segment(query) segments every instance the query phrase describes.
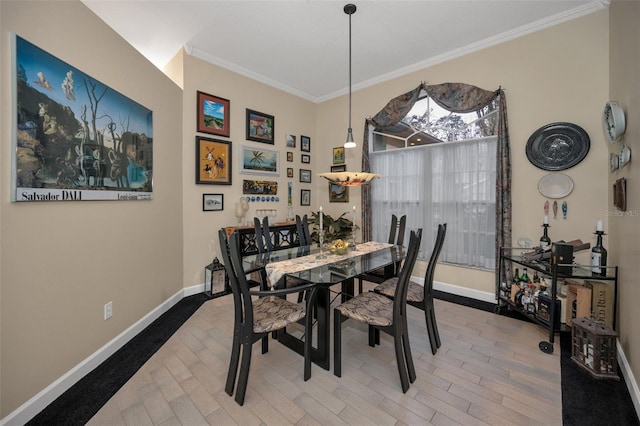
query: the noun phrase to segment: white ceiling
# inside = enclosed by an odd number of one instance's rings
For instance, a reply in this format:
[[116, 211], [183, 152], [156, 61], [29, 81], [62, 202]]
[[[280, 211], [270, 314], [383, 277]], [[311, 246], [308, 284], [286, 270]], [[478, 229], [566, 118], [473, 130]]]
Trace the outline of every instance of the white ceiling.
[[[347, 93], [349, 81], [349, 17], [342, 10], [347, 1], [319, 0], [263, 1], [82, 0], [84, 4], [160, 69], [183, 47], [192, 55], [312, 101], [319, 102]], [[387, 1], [362, 0], [355, 2], [358, 10], [352, 16], [352, 83], [353, 91], [445, 60], [600, 10], [609, 4], [608, 0], [463, 0]]]

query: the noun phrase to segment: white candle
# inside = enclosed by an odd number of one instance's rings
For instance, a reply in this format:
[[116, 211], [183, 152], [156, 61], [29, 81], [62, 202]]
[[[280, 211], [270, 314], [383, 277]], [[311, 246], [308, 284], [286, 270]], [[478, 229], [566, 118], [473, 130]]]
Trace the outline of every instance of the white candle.
[[356, 216], [356, 207], [357, 206], [353, 205], [353, 209], [352, 218], [353, 225], [355, 228]]
[[601, 219], [598, 219], [596, 226], [596, 231], [600, 231], [600, 232], [604, 231], [603, 222]]
[[319, 208], [319, 214], [320, 218], [319, 219], [319, 223], [320, 231], [324, 230], [323, 229], [323, 209], [321, 205]]
[[548, 224], [549, 223], [548, 220], [548, 215], [546, 215], [545, 214], [544, 219], [543, 223], [545, 224]]

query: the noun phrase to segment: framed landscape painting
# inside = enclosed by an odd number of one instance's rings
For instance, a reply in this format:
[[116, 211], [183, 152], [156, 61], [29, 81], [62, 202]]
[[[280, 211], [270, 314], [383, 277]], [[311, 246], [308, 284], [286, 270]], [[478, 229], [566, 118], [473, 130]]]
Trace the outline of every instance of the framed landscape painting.
[[274, 144], [275, 122], [274, 116], [249, 109], [246, 109], [246, 139], [249, 140], [263, 143]]
[[262, 149], [258, 149], [248, 146], [240, 146], [240, 172], [242, 173], [271, 175], [278, 176], [279, 174], [279, 151], [274, 151]]
[[197, 91], [197, 132], [207, 133], [225, 137], [229, 137], [230, 117], [230, 101], [226, 99], [222, 98], [199, 91]]

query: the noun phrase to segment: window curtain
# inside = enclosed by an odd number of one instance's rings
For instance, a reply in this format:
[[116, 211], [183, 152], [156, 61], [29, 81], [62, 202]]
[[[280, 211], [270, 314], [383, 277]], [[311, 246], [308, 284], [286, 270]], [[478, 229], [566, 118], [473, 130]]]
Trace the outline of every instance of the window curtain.
[[[499, 107], [498, 142], [496, 152], [496, 238], [495, 243], [496, 257], [496, 284], [499, 285], [499, 248], [511, 246], [512, 234], [511, 178], [510, 145], [508, 129], [506, 97], [501, 87], [495, 91], [488, 91], [475, 86], [462, 83], [446, 83], [435, 85], [428, 85], [422, 82], [418, 87], [389, 101], [385, 107], [374, 116], [366, 120], [365, 124], [362, 155], [362, 170], [370, 173], [369, 148], [369, 126], [378, 127], [385, 127], [398, 123], [411, 109], [420, 96], [423, 90], [440, 106], [452, 112], [468, 113], [482, 108], [498, 97]], [[362, 223], [363, 241], [371, 240], [371, 188], [365, 184], [362, 188]], [[510, 280], [511, 272], [509, 266], [505, 266], [504, 276]]]

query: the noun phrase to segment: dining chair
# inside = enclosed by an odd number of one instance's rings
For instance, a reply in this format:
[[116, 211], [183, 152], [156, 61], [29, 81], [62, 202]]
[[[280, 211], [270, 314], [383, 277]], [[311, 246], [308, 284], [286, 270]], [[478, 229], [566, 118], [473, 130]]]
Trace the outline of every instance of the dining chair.
[[[434, 274], [437, 261], [445, 240], [447, 224], [445, 223], [439, 225], [436, 239], [425, 274], [424, 285], [420, 285], [414, 281], [409, 280], [407, 295], [407, 304], [422, 310], [425, 312], [425, 320], [433, 356], [441, 345], [436, 319], [433, 300], [433, 286]], [[372, 289], [376, 293], [381, 294], [391, 298], [395, 297], [395, 291], [399, 278], [393, 277]]]
[[409, 245], [406, 257], [399, 276], [394, 299], [388, 298], [384, 295], [372, 292], [361, 293], [334, 308], [334, 374], [341, 378], [341, 332], [343, 320], [352, 319], [368, 324], [369, 346], [375, 346], [376, 333], [383, 331], [393, 337], [397, 364], [403, 393], [406, 393], [411, 383], [415, 381], [416, 375], [411, 352], [407, 327], [406, 308], [407, 288], [410, 276], [418, 255], [422, 230], [411, 231]]
[[300, 215], [296, 215], [296, 226], [300, 245], [302, 246], [311, 245], [312, 243], [310, 232], [309, 228], [307, 214], [300, 218]]
[[254, 228], [257, 248], [259, 253], [269, 252], [273, 251], [273, 243], [271, 239], [271, 235], [269, 227], [268, 217], [266, 215], [261, 222], [258, 217], [254, 217]]
[[[304, 381], [309, 380], [311, 372], [312, 315], [307, 315], [315, 301], [317, 289], [316, 285], [311, 283], [291, 288], [262, 291], [250, 291], [246, 280], [240, 252], [239, 234], [235, 231], [228, 240], [225, 230], [221, 228], [219, 235], [221, 251], [233, 295], [234, 305], [234, 328], [231, 355], [225, 390], [228, 395], [232, 396], [236, 386], [235, 401], [240, 405], [244, 404], [251, 361], [252, 347], [255, 342], [263, 340], [263, 354], [268, 350], [267, 341], [269, 333], [282, 329], [295, 322], [304, 322]], [[298, 292], [308, 292], [309, 296], [305, 298], [307, 303], [303, 305], [287, 301], [283, 296]]]
[[[397, 275], [399, 264], [394, 264], [377, 270], [371, 271], [358, 277], [358, 289], [359, 293], [363, 293], [363, 280], [379, 284], [392, 277]], [[401, 216], [399, 222], [396, 215], [392, 215], [390, 231], [388, 241], [389, 244], [394, 244], [399, 246], [403, 245], [404, 241], [406, 221], [406, 215]]]

